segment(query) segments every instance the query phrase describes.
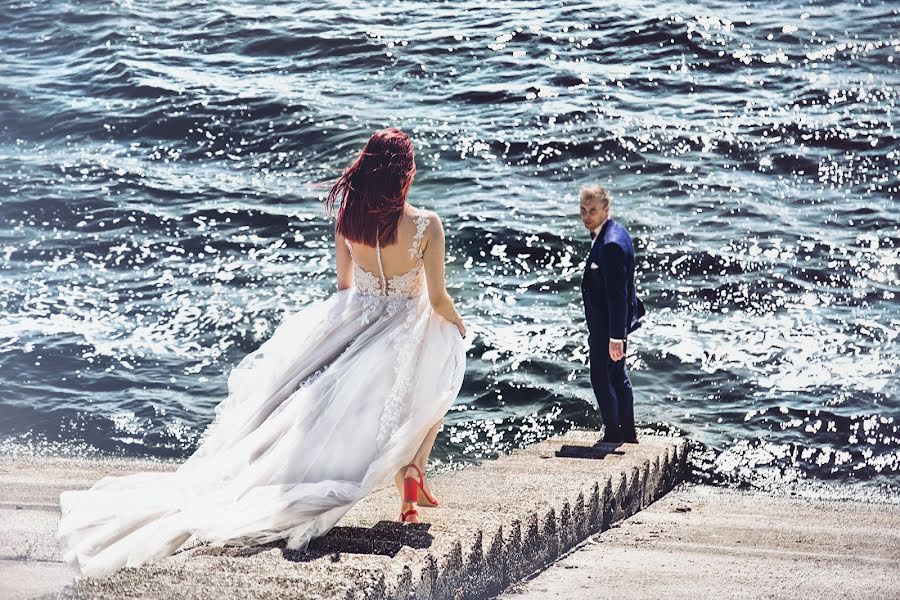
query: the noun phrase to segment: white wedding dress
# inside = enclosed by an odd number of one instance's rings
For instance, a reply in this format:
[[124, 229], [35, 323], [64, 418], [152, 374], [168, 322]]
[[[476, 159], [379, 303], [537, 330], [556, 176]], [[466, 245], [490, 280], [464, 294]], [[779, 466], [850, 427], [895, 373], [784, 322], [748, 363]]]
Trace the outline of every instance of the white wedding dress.
[[379, 273], [369, 273], [354, 262], [354, 286], [284, 318], [271, 337], [233, 369], [228, 380], [229, 395], [221, 402], [195, 453], [174, 472], [146, 472], [102, 479], [88, 490], [62, 492], [58, 534], [66, 561], [84, 576], [100, 576], [170, 555], [192, 538], [220, 545], [252, 545], [285, 539], [289, 548], [299, 548], [329, 530], [358, 500], [392, 479], [397, 470], [410, 461], [430, 428], [439, 422], [454, 401], [461, 386], [465, 367], [465, 345], [455, 326], [433, 312], [425, 290], [422, 239], [430, 217], [418, 210], [415, 219], [417, 230], [410, 252], [418, 266], [404, 274], [385, 279], [378, 247]]

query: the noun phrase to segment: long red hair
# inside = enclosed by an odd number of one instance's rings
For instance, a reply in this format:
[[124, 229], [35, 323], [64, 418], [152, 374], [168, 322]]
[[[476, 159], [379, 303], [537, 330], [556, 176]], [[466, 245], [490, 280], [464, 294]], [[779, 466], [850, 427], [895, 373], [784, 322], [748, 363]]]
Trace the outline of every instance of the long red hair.
[[408, 135], [399, 129], [391, 127], [379, 131], [372, 135], [356, 159], [347, 167], [331, 189], [326, 200], [326, 208], [329, 218], [333, 217], [337, 205], [337, 231], [350, 241], [371, 246], [376, 246], [376, 236], [382, 247], [396, 242], [398, 223], [404, 209], [407, 195], [416, 171], [412, 143]]

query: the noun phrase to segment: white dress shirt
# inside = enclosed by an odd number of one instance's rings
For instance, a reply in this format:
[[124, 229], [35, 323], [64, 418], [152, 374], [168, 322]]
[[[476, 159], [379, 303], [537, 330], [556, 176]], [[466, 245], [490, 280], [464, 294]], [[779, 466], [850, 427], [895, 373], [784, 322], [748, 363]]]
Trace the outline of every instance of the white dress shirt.
[[591, 230], [592, 236], [592, 247], [596, 240], [600, 233], [600, 232], [608, 219], [606, 220], [605, 220], [599, 225], [595, 228]]

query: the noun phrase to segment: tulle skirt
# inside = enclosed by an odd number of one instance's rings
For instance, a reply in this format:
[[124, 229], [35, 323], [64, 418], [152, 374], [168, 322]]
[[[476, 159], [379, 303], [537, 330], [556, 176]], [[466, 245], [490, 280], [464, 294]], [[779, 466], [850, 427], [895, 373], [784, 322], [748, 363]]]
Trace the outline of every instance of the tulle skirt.
[[169, 555], [193, 538], [219, 545], [252, 545], [285, 539], [289, 548], [299, 548], [328, 531], [360, 499], [392, 479], [395, 472], [412, 458], [430, 428], [440, 421], [457, 396], [465, 369], [465, 343], [454, 326], [433, 312], [426, 296], [388, 297], [361, 293], [350, 288], [286, 317], [267, 341], [241, 361], [228, 378], [228, 395], [220, 404], [195, 453], [174, 472], [149, 472], [102, 479], [88, 490], [62, 492], [58, 535], [67, 562], [83, 575], [102, 576], [125, 566], [137, 566]]

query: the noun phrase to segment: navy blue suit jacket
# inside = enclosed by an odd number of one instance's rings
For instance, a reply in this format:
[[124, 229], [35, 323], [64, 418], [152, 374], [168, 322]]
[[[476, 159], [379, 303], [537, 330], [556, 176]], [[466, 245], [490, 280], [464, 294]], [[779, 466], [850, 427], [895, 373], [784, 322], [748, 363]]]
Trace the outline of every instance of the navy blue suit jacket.
[[[590, 333], [599, 337], [618, 339], [625, 339], [628, 333], [639, 326], [638, 319], [637, 299], [634, 282], [634, 265], [635, 261], [633, 244], [630, 236], [623, 226], [609, 218], [599, 233], [593, 245], [586, 264], [582, 282], [582, 293], [586, 319]], [[598, 268], [591, 268], [592, 262]]]

